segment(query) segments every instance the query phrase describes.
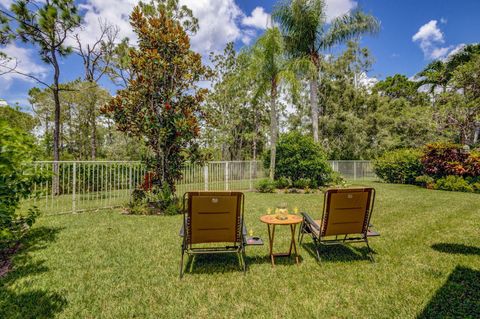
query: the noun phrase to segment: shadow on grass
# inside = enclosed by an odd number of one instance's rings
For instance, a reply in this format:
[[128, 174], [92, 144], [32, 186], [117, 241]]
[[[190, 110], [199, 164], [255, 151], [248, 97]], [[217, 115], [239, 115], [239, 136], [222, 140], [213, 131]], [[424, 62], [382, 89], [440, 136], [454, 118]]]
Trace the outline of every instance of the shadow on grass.
[[[341, 262], [364, 261], [371, 261], [369, 254], [369, 249], [365, 246], [343, 245], [332, 245], [328, 246], [320, 246], [319, 253], [320, 254], [321, 262]], [[303, 243], [302, 248], [308, 252], [313, 258], [317, 259], [316, 247], [315, 247], [314, 243]], [[375, 254], [374, 250], [372, 254]]]
[[435, 294], [423, 311], [417, 317], [418, 319], [435, 318], [480, 318], [480, 271], [475, 270], [465, 267], [457, 266], [448, 278], [446, 282]]
[[[243, 269], [240, 265], [237, 255], [232, 253], [233, 254], [202, 254], [191, 257], [185, 262], [184, 269], [185, 274], [209, 274], [233, 272], [243, 273]], [[253, 265], [258, 264], [270, 264], [270, 256], [247, 256], [246, 259], [247, 269]], [[185, 258], [187, 258], [186, 254]]]
[[479, 247], [469, 246], [461, 244], [449, 243], [439, 243], [437, 244], [433, 244], [431, 247], [435, 250], [439, 251], [439, 252], [455, 254], [472, 255], [479, 255], [480, 257], [480, 249]]
[[39, 290], [29, 289], [28, 284], [20, 282], [23, 278], [39, 274], [48, 271], [48, 268], [44, 265], [44, 261], [32, 261], [28, 253], [43, 249], [50, 243], [55, 241], [61, 228], [38, 227], [31, 230], [22, 241], [22, 247], [12, 258], [13, 269], [12, 269], [0, 279], [0, 318], [52, 318], [57, 313], [63, 310], [67, 303], [65, 298], [54, 292], [46, 290]]

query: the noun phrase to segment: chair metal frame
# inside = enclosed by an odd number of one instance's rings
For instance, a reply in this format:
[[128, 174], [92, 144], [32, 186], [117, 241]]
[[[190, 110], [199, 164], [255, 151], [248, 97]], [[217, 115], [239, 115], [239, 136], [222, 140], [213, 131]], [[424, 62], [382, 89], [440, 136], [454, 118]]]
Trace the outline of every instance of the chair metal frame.
[[[315, 246], [315, 249], [318, 261], [321, 261], [320, 252], [320, 246], [339, 245], [344, 245], [348, 243], [365, 243], [369, 251], [369, 255], [372, 262], [375, 262], [373, 251], [370, 246], [368, 241], [368, 237], [379, 236], [378, 232], [371, 231], [370, 228], [373, 227], [370, 223], [375, 201], [376, 192], [374, 188], [368, 187], [363, 188], [339, 189], [329, 189], [325, 192], [322, 216], [321, 221], [322, 225], [319, 225], [307, 212], [302, 212], [303, 220], [299, 229], [298, 241], [300, 245], [302, 244], [304, 233], [310, 234]], [[329, 205], [330, 194], [341, 192], [347, 192], [350, 191], [368, 191], [369, 194], [365, 217], [362, 232], [353, 234], [342, 234], [342, 238], [337, 238], [341, 235], [333, 235], [336, 239], [325, 239], [325, 237], [333, 237], [331, 236], [325, 236], [328, 224], [328, 218], [330, 213], [328, 209]], [[352, 235], [357, 235], [354, 237], [349, 237]]]
[[[205, 254], [228, 253], [233, 253], [237, 254], [240, 266], [244, 273], [246, 273], [247, 269], [245, 250], [247, 231], [244, 222], [244, 205], [245, 197], [243, 193], [239, 192], [227, 191], [223, 192], [219, 191], [199, 191], [197, 192], [186, 192], [183, 196], [183, 224], [179, 235], [183, 237], [181, 247], [180, 274], [180, 278], [183, 278], [184, 268], [184, 255], [187, 254], [189, 259], [196, 255]], [[191, 233], [190, 224], [189, 225], [191, 211], [188, 207], [191, 195], [195, 195], [199, 196], [204, 195], [215, 195], [219, 196], [232, 195], [236, 195], [240, 197], [241, 204], [240, 213], [237, 217], [236, 229], [237, 233], [236, 240], [232, 244], [234, 245], [218, 246], [208, 246], [194, 247], [190, 240]]]

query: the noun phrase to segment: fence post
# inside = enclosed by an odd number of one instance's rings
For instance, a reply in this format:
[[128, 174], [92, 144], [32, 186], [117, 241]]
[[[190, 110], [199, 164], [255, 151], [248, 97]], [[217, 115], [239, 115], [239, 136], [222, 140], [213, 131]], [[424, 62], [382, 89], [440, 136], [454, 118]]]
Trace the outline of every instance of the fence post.
[[225, 190], [229, 190], [229, 174], [228, 176], [229, 170], [229, 162], [227, 162], [229, 161], [225, 162]]
[[356, 166], [356, 162], [354, 159], [353, 163], [354, 173], [354, 180], [358, 179], [357, 178], [357, 171]]
[[72, 190], [72, 210], [74, 214], [76, 211], [76, 164], [74, 161], [73, 165], [73, 169]]
[[207, 162], [204, 166], [204, 190], [207, 191], [208, 191], [208, 184], [209, 180], [208, 173], [208, 164]]
[[250, 161], [249, 164], [249, 190], [251, 191], [253, 189], [252, 176], [252, 161]]
[[129, 189], [131, 192], [133, 188], [132, 185], [133, 187], [132, 174], [132, 166], [130, 162], [129, 165]]

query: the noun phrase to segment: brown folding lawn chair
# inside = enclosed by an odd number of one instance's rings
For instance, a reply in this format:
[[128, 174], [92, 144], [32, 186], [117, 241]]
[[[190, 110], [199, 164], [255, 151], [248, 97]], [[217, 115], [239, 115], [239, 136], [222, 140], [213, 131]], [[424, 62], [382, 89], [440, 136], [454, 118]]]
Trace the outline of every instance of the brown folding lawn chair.
[[371, 229], [370, 221], [374, 205], [375, 197], [375, 189], [367, 187], [365, 188], [330, 189], [325, 192], [322, 218], [319, 220], [314, 220], [308, 213], [302, 213], [303, 219], [299, 233], [299, 241], [301, 245], [304, 234], [309, 234], [313, 240], [318, 260], [321, 261], [319, 249], [321, 245], [327, 245], [353, 243], [363, 242], [367, 245], [370, 255], [371, 260], [374, 261], [373, 252], [369, 245], [368, 238], [380, 235]]
[[190, 257], [196, 254], [229, 253], [237, 253], [240, 266], [245, 273], [246, 269], [245, 257], [246, 233], [246, 229], [244, 225], [244, 194], [240, 192], [235, 192], [187, 192], [184, 196], [184, 210], [183, 226], [179, 235], [183, 237], [180, 266], [180, 279], [183, 275], [183, 262], [185, 253]]

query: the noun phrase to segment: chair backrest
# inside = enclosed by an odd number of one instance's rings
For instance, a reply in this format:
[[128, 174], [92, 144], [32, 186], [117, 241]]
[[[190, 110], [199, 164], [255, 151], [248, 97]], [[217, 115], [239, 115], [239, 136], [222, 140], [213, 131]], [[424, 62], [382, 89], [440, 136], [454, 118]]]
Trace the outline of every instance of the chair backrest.
[[346, 188], [344, 189], [330, 189], [325, 192], [324, 209], [322, 220], [321, 236], [344, 235], [366, 233], [368, 229], [370, 218], [373, 208], [375, 196], [375, 188]]
[[186, 228], [187, 230], [187, 241], [191, 244], [222, 242], [241, 242], [241, 225], [243, 218], [243, 214], [244, 194], [240, 192], [187, 192], [185, 195], [186, 208], [188, 216]]

